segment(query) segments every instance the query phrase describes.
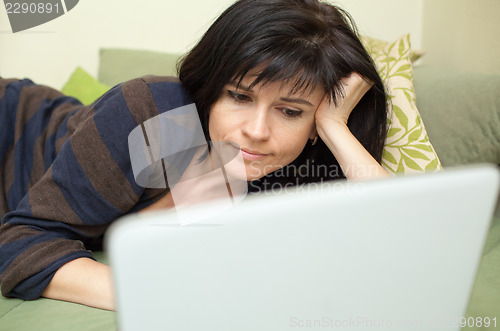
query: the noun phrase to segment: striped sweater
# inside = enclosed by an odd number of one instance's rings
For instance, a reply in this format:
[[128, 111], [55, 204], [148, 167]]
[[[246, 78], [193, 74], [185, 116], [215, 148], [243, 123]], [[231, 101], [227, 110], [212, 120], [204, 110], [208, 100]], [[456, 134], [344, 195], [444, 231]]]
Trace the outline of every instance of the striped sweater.
[[122, 215], [140, 210], [151, 204], [165, 194], [166, 190], [144, 189], [136, 184], [133, 176], [127, 141], [129, 133], [139, 124], [163, 112], [192, 103], [178, 80], [173, 78], [148, 76], [130, 81], [115, 87], [90, 106], [84, 107], [78, 101], [48, 87], [36, 85], [29, 80], [10, 80], [0, 79], [0, 216], [2, 220], [0, 228], [0, 275], [1, 291], [4, 296], [15, 297], [29, 300], [38, 298], [49, 283], [56, 271], [67, 262], [82, 257], [93, 258], [90, 249], [102, 241], [102, 237], [108, 225]]

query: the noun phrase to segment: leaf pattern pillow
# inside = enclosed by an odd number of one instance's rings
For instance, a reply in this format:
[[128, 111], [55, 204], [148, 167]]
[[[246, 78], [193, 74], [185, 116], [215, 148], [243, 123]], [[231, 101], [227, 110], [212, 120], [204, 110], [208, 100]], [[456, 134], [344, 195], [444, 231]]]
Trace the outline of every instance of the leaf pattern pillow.
[[[389, 46], [391, 42], [389, 42], [371, 37], [365, 36], [360, 36], [360, 39], [367, 50], [368, 50], [372, 53], [379, 52], [383, 52], [385, 48]], [[409, 52], [410, 59], [412, 63], [416, 62], [419, 59], [425, 54], [425, 50], [420, 50], [410, 49], [410, 54]]]
[[382, 158], [382, 166], [389, 172], [401, 174], [419, 173], [428, 171], [441, 170], [442, 166], [436, 153], [430, 142], [420, 115], [416, 106], [411, 59], [412, 54], [409, 34], [407, 34], [383, 48], [377, 48], [367, 49], [374, 60], [378, 72], [386, 86], [388, 97], [388, 107], [389, 111], [388, 120], [389, 127]]

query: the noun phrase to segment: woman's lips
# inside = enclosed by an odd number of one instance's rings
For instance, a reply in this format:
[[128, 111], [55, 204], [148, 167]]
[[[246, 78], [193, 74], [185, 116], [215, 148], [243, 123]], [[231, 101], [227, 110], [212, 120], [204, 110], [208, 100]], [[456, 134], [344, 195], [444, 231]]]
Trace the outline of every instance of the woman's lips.
[[257, 152], [241, 149], [242, 154], [244, 159], [253, 161], [262, 159], [263, 158], [267, 156], [269, 154], [264, 154]]
[[245, 148], [239, 148], [233, 145], [234, 147], [239, 149], [241, 152], [244, 159], [252, 161], [260, 160], [269, 155], [268, 153], [263, 153]]

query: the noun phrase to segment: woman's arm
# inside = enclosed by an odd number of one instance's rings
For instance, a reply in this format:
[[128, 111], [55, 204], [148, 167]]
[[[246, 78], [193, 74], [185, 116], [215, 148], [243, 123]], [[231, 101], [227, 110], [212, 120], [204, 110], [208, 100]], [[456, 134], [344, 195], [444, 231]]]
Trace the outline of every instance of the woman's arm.
[[111, 273], [110, 267], [88, 258], [78, 258], [67, 263], [58, 269], [51, 281], [42, 294], [43, 297], [78, 303], [93, 307], [109, 310], [114, 310], [115, 306]]
[[357, 180], [368, 179], [387, 176], [387, 173], [356, 138], [351, 132], [347, 125], [348, 119], [351, 112], [366, 92], [373, 86], [357, 73], [353, 73], [343, 80], [344, 92], [344, 97], [338, 100], [337, 106], [329, 102], [326, 96], [318, 108], [315, 115], [318, 134], [332, 152], [342, 169], [347, 179], [352, 180]]
[[[109, 310], [115, 310], [115, 304], [111, 268], [107, 265], [100, 263], [88, 258], [78, 258], [67, 263], [57, 270], [54, 276], [42, 294], [42, 296], [47, 298], [73, 302], [89, 306]], [[144, 208], [139, 212], [143, 212], [168, 209], [174, 207], [172, 196], [170, 192], [163, 197], [148, 207]]]
[[[148, 205], [150, 196], [136, 183], [131, 166], [128, 144], [128, 134], [141, 122], [157, 115], [159, 110], [168, 107], [179, 107], [185, 104], [187, 99], [182, 93], [181, 84], [160, 80], [136, 79], [119, 86], [108, 92], [91, 108], [84, 108], [81, 117], [70, 118], [62, 127], [62, 135], [65, 139], [50, 167], [35, 183], [12, 211], [3, 217], [0, 229], [0, 283], [3, 296], [32, 300], [42, 295], [51, 298], [76, 302], [109, 309], [113, 309], [110, 281], [109, 268], [92, 260], [92, 253], [85, 247], [85, 243], [93, 243], [101, 237], [110, 223], [132, 210], [138, 210]], [[153, 92], [167, 95], [169, 102], [157, 103]], [[70, 137], [66, 139], [65, 126], [76, 129], [66, 132]]]

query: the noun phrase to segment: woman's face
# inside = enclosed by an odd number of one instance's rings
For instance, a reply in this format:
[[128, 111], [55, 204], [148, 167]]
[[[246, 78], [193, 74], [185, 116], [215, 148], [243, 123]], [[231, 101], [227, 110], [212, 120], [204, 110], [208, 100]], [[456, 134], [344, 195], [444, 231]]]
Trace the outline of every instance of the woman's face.
[[219, 98], [212, 106], [209, 117], [209, 133], [212, 141], [221, 141], [230, 143], [241, 150], [245, 165], [247, 180], [255, 180], [283, 167], [295, 160], [302, 151], [308, 139], [312, 139], [316, 135], [315, 126], [315, 112], [326, 93], [319, 87], [311, 91], [292, 93], [292, 85], [284, 83], [280, 81], [257, 85], [250, 89], [251, 84], [255, 76], [248, 74], [237, 88], [237, 81], [225, 85]]

